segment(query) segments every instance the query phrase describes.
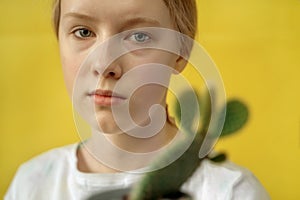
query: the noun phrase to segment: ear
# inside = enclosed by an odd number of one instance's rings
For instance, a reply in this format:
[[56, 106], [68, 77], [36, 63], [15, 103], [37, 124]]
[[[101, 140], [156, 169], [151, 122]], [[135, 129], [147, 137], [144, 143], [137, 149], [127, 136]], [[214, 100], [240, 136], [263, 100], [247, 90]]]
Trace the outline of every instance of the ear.
[[181, 56], [179, 56], [176, 61], [175, 67], [174, 69], [174, 73], [177, 74], [182, 72], [187, 64], [187, 60], [186, 60]]

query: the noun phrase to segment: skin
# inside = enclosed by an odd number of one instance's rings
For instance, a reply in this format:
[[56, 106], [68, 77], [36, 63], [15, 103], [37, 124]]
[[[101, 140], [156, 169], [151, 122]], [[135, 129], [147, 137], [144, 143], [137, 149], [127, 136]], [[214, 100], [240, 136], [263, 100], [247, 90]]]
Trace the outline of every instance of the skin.
[[[68, 92], [71, 96], [77, 74], [88, 53], [100, 43], [121, 32], [144, 27], [159, 27], [163, 28], [174, 29], [168, 10], [162, 0], [117, 0], [113, 1], [109, 0], [88, 0], [84, 1], [80, 0], [62, 0], [61, 5], [61, 13], [59, 31], [59, 46], [65, 81]], [[95, 69], [89, 71], [99, 79], [99, 83], [98, 88], [104, 90], [112, 90], [117, 83], [127, 72], [142, 64], [151, 63], [160, 63], [171, 67], [180, 72], [185, 67], [185, 62], [180, 56], [163, 51], [157, 50], [149, 50], [139, 51], [140, 50], [126, 54], [117, 59], [103, 71]], [[114, 144], [125, 150], [132, 152], [146, 152], [155, 150], [163, 146], [172, 140], [177, 131], [176, 127], [167, 121], [161, 131], [153, 137], [145, 139], [135, 138], [124, 133], [118, 126], [114, 119], [111, 106], [95, 105], [96, 117], [99, 126], [108, 139]], [[129, 100], [129, 109], [131, 116], [135, 123], [141, 126], [149, 124], [148, 111], [153, 104], [159, 104], [165, 107], [165, 100], [167, 89], [161, 86], [153, 84], [141, 87], [131, 96], [123, 92], [122, 96]], [[83, 147], [78, 150], [78, 167], [80, 171], [88, 172], [109, 173], [116, 171], [96, 161]], [[143, 39], [150, 39], [143, 35], [130, 35], [125, 38], [126, 42], [133, 43], [137, 42], [137, 36]]]

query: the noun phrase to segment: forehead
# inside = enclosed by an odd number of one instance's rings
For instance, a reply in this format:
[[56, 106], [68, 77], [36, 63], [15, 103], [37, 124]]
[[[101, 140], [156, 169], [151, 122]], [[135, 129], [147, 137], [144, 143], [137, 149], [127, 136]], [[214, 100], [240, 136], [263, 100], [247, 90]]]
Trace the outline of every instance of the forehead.
[[102, 23], [117, 22], [121, 23], [123, 19], [124, 20], [132, 18], [143, 18], [157, 21], [164, 27], [171, 28], [172, 21], [170, 17], [169, 10], [163, 1], [164, 0], [61, 0], [61, 16], [63, 20], [64, 15], [67, 15], [71, 13], [77, 13], [82, 15], [89, 16], [94, 19]]

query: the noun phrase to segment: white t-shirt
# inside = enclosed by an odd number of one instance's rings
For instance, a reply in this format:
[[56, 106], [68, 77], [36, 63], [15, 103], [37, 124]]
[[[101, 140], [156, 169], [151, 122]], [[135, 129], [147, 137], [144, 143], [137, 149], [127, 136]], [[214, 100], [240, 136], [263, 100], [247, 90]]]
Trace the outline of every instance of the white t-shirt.
[[[78, 144], [71, 145], [51, 150], [21, 165], [16, 174], [5, 197], [5, 200], [83, 200], [93, 194], [105, 191], [121, 188], [127, 188], [138, 180], [142, 175], [126, 173], [104, 174], [86, 173], [80, 172], [77, 168], [77, 160], [76, 153]], [[188, 193], [196, 200], [265, 200], [270, 199], [260, 182], [247, 170], [227, 161], [220, 164], [214, 163], [208, 160], [204, 160], [200, 166], [190, 179], [181, 187], [182, 191]]]

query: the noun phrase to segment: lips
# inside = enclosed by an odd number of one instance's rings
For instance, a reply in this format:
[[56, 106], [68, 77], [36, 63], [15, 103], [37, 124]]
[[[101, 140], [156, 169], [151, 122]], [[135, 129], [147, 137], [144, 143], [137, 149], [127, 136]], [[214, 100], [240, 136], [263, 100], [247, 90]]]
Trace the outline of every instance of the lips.
[[113, 92], [109, 90], [102, 90], [98, 89], [90, 93], [89, 96], [93, 98], [95, 104], [101, 106], [107, 106], [116, 105], [121, 103], [125, 101], [126, 99], [125, 97], [119, 94]]

